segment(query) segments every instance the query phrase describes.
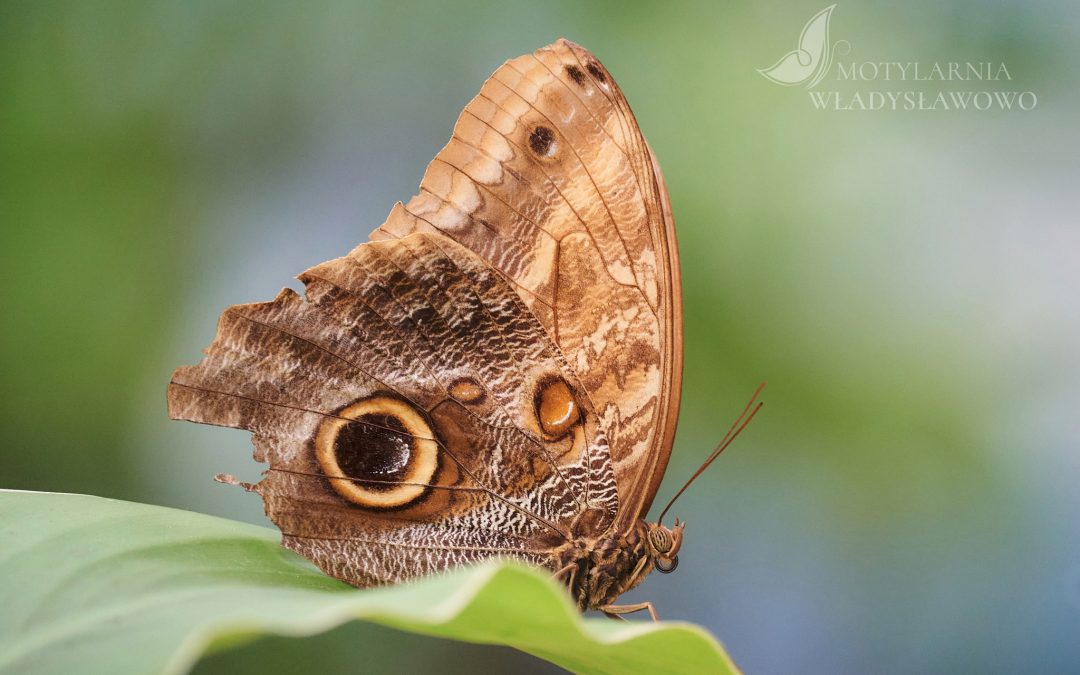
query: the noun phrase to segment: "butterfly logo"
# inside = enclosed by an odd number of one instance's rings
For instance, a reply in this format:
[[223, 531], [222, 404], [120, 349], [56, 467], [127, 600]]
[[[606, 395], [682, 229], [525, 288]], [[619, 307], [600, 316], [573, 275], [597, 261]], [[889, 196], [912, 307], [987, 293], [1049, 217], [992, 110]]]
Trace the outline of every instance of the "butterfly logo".
[[829, 6], [815, 14], [804, 26], [798, 40], [798, 48], [786, 54], [770, 67], [756, 70], [766, 78], [776, 83], [786, 86], [793, 86], [805, 83], [807, 89], [817, 85], [830, 69], [835, 52], [846, 53], [850, 50], [850, 44], [842, 40], [831, 46], [829, 40], [829, 25], [832, 13], [836, 5]]

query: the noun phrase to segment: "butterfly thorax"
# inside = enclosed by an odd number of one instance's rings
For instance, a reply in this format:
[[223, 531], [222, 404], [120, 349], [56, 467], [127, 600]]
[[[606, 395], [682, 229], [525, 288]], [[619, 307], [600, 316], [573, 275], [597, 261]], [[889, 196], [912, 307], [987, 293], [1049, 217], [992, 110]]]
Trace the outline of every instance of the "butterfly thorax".
[[611, 530], [598, 537], [585, 534], [565, 543], [557, 552], [557, 565], [559, 569], [566, 570], [564, 578], [568, 584], [570, 593], [580, 609], [596, 609], [612, 602], [623, 593], [640, 583], [651, 569], [644, 534], [645, 522], [639, 521], [629, 531], [620, 533]]
[[576, 528], [578, 536], [558, 549], [557, 568], [568, 570], [566, 578], [570, 593], [580, 609], [599, 609], [613, 603], [620, 596], [644, 581], [654, 567], [666, 570], [673, 568], [669, 563], [681, 541], [683, 532], [679, 526], [674, 530], [639, 519], [626, 531], [609, 530], [592, 535], [588, 527]]

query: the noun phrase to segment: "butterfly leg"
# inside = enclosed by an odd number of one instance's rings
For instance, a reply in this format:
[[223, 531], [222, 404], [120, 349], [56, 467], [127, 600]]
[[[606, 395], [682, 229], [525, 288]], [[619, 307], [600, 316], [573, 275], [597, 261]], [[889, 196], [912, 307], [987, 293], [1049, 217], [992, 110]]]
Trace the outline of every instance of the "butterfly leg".
[[576, 562], [565, 566], [553, 574], [553, 578], [559, 581], [563, 581], [562, 576], [568, 575], [565, 581], [568, 588], [573, 588], [573, 585], [578, 569]]
[[627, 605], [616, 605], [610, 604], [599, 607], [600, 611], [610, 618], [622, 620], [625, 620], [624, 614], [632, 613], [643, 610], [647, 610], [654, 622], [658, 622], [659, 618], [654, 606], [651, 602], [645, 602]]

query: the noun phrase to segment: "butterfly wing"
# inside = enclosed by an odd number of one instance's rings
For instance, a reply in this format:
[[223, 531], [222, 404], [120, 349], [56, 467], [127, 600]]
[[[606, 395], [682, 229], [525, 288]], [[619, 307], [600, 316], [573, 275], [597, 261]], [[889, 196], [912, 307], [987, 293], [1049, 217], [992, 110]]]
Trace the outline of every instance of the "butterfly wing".
[[253, 430], [257, 457], [271, 468], [256, 488], [288, 544], [332, 574], [358, 584], [391, 582], [500, 554], [551, 567], [553, 547], [569, 539], [576, 516], [590, 509], [606, 527], [625, 525], [647, 512], [667, 462], [677, 414], [681, 358], [679, 286], [673, 226], [662, 177], [621, 93], [603, 66], [581, 47], [563, 41], [502, 65], [462, 113], [450, 142], [427, 168], [418, 196], [396, 207], [366, 245], [304, 273], [305, 299], [286, 289], [275, 301], [226, 309], [203, 363], [176, 371], [168, 393], [172, 417]]
[[223, 313], [216, 337], [201, 365], [178, 369], [168, 391], [172, 417], [253, 431], [257, 458], [270, 464], [267, 476], [255, 489], [264, 497], [267, 513], [283, 531], [284, 541], [334, 575], [362, 585], [396, 581], [483, 558], [504, 554], [548, 566], [551, 546], [566, 539], [568, 523], [589, 502], [614, 513], [614, 481], [603, 435], [590, 408], [558, 439], [543, 432], [534, 401], [548, 382], [563, 382], [575, 393], [583, 388], [545, 332], [506, 281], [474, 253], [440, 234], [418, 233], [393, 241], [375, 242], [305, 272], [306, 299], [286, 289], [273, 302], [234, 306]]
[[609, 73], [590, 52], [570, 41], [563, 40], [503, 64], [459, 116], [452, 138], [429, 165], [419, 191], [407, 204], [397, 204], [372, 239], [393, 238], [420, 231], [440, 232], [476, 252], [509, 279], [567, 359], [592, 402], [610, 446], [618, 486], [620, 527], [646, 514], [657, 491], [669, 457], [678, 414], [682, 360], [681, 292], [674, 224], [661, 172], [621, 91]]

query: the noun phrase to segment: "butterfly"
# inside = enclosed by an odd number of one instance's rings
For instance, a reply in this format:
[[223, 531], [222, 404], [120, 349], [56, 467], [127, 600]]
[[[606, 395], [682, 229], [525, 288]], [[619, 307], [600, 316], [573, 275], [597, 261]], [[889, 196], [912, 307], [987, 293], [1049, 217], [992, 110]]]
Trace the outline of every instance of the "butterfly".
[[678, 255], [671, 208], [659, 167], [622, 93], [605, 67], [583, 47], [563, 39], [498, 67], [457, 119], [451, 139], [428, 166], [416, 197], [394, 206], [385, 222], [352, 252], [301, 273], [305, 296], [285, 288], [273, 301], [228, 307], [200, 365], [176, 369], [167, 391], [171, 418], [251, 430], [257, 460], [270, 465], [259, 484], [242, 484], [262, 496], [268, 517], [283, 531], [283, 545], [307, 557], [327, 573], [359, 587], [395, 583], [490, 558], [510, 558], [550, 570], [567, 588], [580, 609], [597, 609], [613, 617], [642, 609], [657, 617], [651, 602], [619, 606], [615, 600], [656, 569], [667, 573], [676, 567], [685, 525], [645, 521], [670, 457], [679, 406], [682, 359], [682, 314]]

